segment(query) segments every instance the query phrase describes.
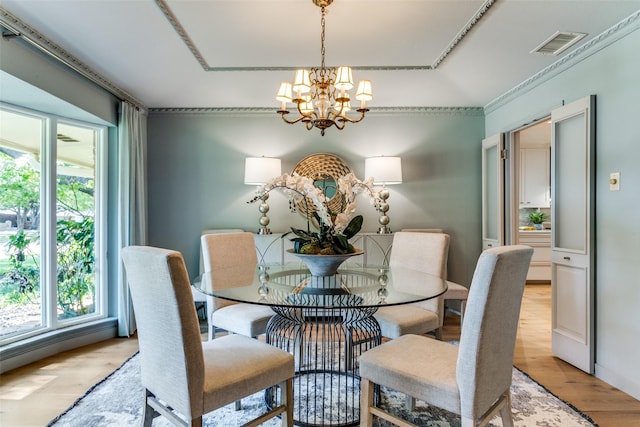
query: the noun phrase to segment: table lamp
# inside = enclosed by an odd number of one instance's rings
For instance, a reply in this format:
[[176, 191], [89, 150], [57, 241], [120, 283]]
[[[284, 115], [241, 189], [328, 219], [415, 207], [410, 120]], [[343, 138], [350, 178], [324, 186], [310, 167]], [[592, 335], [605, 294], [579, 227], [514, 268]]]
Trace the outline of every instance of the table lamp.
[[[261, 186], [271, 179], [281, 175], [281, 160], [276, 158], [258, 157], [249, 157], [245, 159], [245, 165], [244, 184], [251, 185]], [[270, 220], [266, 214], [269, 210], [269, 206], [266, 201], [270, 195], [266, 192], [260, 195], [261, 202], [259, 206], [259, 211], [261, 214], [259, 221], [260, 227], [257, 232], [259, 234], [272, 234], [268, 227]]]
[[390, 221], [387, 215], [389, 208], [387, 201], [389, 197], [389, 192], [386, 186], [389, 185], [402, 183], [402, 178], [401, 157], [391, 157], [381, 156], [365, 159], [365, 179], [373, 177], [375, 185], [382, 185], [383, 187], [379, 194], [381, 201], [376, 208], [381, 215], [378, 220], [381, 226], [378, 230], [378, 234], [388, 234], [392, 232], [388, 226]]

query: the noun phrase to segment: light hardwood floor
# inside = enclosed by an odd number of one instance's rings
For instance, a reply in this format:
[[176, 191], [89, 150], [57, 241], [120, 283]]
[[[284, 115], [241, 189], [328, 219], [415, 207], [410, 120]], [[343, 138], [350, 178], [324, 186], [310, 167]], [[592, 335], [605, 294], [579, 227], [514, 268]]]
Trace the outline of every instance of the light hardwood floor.
[[[114, 370], [137, 351], [137, 339], [118, 338], [57, 355], [7, 373], [0, 378], [0, 426], [31, 427], [42, 426], [63, 411], [88, 389]], [[588, 415], [602, 427], [640, 427], [640, 402], [599, 380], [551, 356], [550, 347], [550, 294], [548, 285], [528, 285], [524, 296], [514, 364], [564, 400], [569, 402]], [[443, 336], [445, 340], [459, 339], [460, 330], [458, 317], [449, 315], [446, 320]]]

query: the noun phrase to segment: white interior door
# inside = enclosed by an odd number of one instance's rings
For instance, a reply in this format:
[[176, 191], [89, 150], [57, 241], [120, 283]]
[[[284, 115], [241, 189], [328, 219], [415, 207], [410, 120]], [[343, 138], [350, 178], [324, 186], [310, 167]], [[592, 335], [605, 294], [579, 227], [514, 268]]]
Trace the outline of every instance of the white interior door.
[[593, 268], [594, 178], [594, 156], [595, 152], [594, 133], [594, 96], [589, 96], [552, 111], [551, 176], [552, 192], [552, 251], [551, 255], [552, 281], [552, 351], [554, 355], [589, 373], [594, 373], [594, 272]]
[[488, 248], [500, 246], [504, 245], [504, 142], [504, 138], [502, 133], [487, 138], [482, 141], [482, 234], [483, 250]]

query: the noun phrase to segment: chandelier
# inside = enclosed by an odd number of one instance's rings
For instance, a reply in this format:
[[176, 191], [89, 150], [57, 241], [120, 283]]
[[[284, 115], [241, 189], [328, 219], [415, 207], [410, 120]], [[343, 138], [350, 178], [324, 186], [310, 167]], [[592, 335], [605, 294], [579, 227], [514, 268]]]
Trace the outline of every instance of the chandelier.
[[[356, 123], [361, 121], [367, 112], [366, 101], [372, 100], [371, 82], [367, 80], [360, 80], [354, 97], [360, 101], [360, 107], [355, 110], [359, 113], [359, 117], [351, 118], [347, 114], [351, 109], [349, 90], [354, 87], [351, 68], [347, 66], [332, 68], [325, 68], [325, 21], [326, 9], [334, 0], [312, 0], [315, 5], [321, 8], [321, 64], [319, 68], [303, 69], [296, 70], [293, 83], [282, 81], [275, 100], [281, 101], [281, 109], [277, 111], [285, 122], [291, 124], [302, 122], [309, 131], [314, 127], [320, 129], [323, 137], [326, 129], [333, 126], [340, 130], [344, 129], [346, 123]], [[295, 103], [299, 117], [290, 120], [285, 116], [291, 112], [287, 108], [287, 103]]]

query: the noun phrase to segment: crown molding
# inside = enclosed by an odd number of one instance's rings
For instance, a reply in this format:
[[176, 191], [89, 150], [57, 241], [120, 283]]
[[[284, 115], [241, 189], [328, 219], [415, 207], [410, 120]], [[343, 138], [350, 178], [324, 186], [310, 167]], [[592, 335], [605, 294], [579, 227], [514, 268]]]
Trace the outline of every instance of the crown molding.
[[[219, 115], [272, 115], [276, 114], [276, 109], [269, 107], [185, 107], [179, 108], [149, 108], [149, 114], [175, 114], [173, 115], [186, 114]], [[484, 109], [481, 107], [430, 107], [406, 106], [404, 107], [373, 107], [368, 114], [372, 115], [387, 114], [397, 114], [444, 115], [484, 116]]]
[[[183, 42], [203, 69], [208, 72], [230, 72], [245, 71], [249, 72], [266, 71], [294, 71], [300, 67], [288, 66], [278, 66], [262, 67], [258, 66], [246, 67], [219, 67], [211, 66], [206, 60], [177, 17], [173, 12], [165, 0], [154, 0], [156, 5], [164, 15]], [[431, 65], [400, 65], [378, 66], [369, 65], [351, 66], [353, 70], [376, 71], [427, 71], [436, 69], [480, 20], [497, 0], [485, 0], [484, 2], [472, 17], [467, 22], [435, 60]]]
[[491, 113], [501, 107], [538, 86], [546, 82], [577, 64], [636, 30], [640, 29], [640, 10], [595, 37], [573, 51], [492, 101], [484, 107], [485, 114]]
[[0, 6], [0, 24], [13, 34], [3, 34], [3, 38], [19, 38], [55, 59], [121, 100], [127, 101], [138, 108], [144, 110], [144, 104], [125, 91], [121, 89], [64, 49], [18, 18]]

